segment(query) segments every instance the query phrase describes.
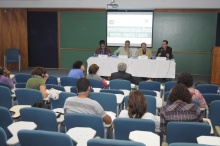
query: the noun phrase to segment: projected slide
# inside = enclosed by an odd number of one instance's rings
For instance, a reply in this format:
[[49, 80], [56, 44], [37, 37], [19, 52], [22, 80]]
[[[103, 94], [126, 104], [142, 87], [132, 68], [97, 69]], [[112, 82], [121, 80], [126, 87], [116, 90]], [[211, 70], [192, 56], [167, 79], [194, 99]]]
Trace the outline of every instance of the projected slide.
[[153, 16], [153, 12], [145, 11], [147, 12], [123, 12], [116, 11], [116, 12], [111, 11], [107, 11], [107, 46], [124, 46], [124, 42], [127, 40], [130, 40], [131, 46], [140, 47], [141, 43], [146, 42], [148, 47], [152, 47], [152, 36]]

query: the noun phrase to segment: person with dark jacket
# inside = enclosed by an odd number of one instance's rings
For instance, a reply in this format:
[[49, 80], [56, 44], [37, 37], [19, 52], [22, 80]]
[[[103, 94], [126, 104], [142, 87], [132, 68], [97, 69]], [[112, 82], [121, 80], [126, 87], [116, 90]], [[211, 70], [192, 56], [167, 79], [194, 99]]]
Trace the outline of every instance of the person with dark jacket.
[[163, 40], [162, 45], [162, 47], [158, 48], [158, 50], [156, 56], [157, 57], [165, 57], [169, 59], [172, 59], [172, 55], [173, 57], [172, 52], [172, 48], [168, 46], [168, 41], [167, 40]]

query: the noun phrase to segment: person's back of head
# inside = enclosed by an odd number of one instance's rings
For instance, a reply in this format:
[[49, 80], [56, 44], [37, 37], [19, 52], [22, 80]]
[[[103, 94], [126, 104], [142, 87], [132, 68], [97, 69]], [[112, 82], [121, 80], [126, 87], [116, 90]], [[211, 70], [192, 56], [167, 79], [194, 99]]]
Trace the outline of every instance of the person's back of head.
[[46, 69], [43, 67], [38, 66], [36, 67], [31, 71], [31, 75], [34, 76], [32, 75], [37, 75], [43, 77], [46, 75]]
[[99, 68], [96, 64], [92, 64], [89, 68], [89, 74], [96, 74], [99, 69]]
[[178, 77], [177, 82], [177, 84], [183, 84], [188, 88], [193, 86], [193, 78], [191, 74], [186, 72], [183, 72], [185, 73], [181, 73]]
[[84, 78], [79, 78], [81, 79], [78, 79], [76, 84], [77, 88], [78, 95], [79, 94], [85, 94], [90, 92], [90, 83], [88, 79]]
[[118, 66], [118, 71], [123, 72], [125, 72], [127, 68], [127, 65], [124, 63], [119, 63]]
[[74, 69], [80, 69], [83, 64], [83, 62], [81, 61], [76, 61], [75, 63], [74, 61], [73, 68]]

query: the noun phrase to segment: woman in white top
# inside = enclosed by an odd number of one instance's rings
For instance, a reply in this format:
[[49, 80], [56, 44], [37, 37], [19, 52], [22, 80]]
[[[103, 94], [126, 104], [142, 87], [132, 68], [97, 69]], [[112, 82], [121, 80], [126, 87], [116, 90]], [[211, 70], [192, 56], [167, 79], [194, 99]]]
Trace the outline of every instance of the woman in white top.
[[130, 93], [128, 102], [128, 106], [127, 110], [122, 110], [119, 116], [119, 118], [134, 118], [147, 119], [151, 120], [155, 122], [155, 131], [157, 132], [161, 131], [159, 130], [160, 122], [160, 118], [159, 116], [155, 116], [147, 111], [147, 102], [144, 96], [141, 91], [137, 90]]
[[128, 40], [126, 41], [125, 42], [125, 46], [123, 47], [119, 47], [114, 53], [115, 55], [119, 54], [117, 55], [128, 55], [128, 57], [131, 57], [132, 55], [130, 48], [130, 41]]

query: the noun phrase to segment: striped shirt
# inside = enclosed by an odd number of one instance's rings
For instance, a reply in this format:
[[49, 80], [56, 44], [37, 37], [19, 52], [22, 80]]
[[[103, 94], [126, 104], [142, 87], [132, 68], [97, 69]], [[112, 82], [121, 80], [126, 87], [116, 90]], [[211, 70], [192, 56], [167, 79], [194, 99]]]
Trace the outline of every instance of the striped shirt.
[[173, 121], [190, 122], [198, 122], [202, 121], [202, 118], [201, 114], [200, 109], [197, 105], [193, 104], [188, 104], [185, 102], [174, 102], [173, 104], [169, 105], [167, 105], [161, 108], [160, 117], [160, 129], [164, 134], [166, 130], [166, 126], [168, 122]]

